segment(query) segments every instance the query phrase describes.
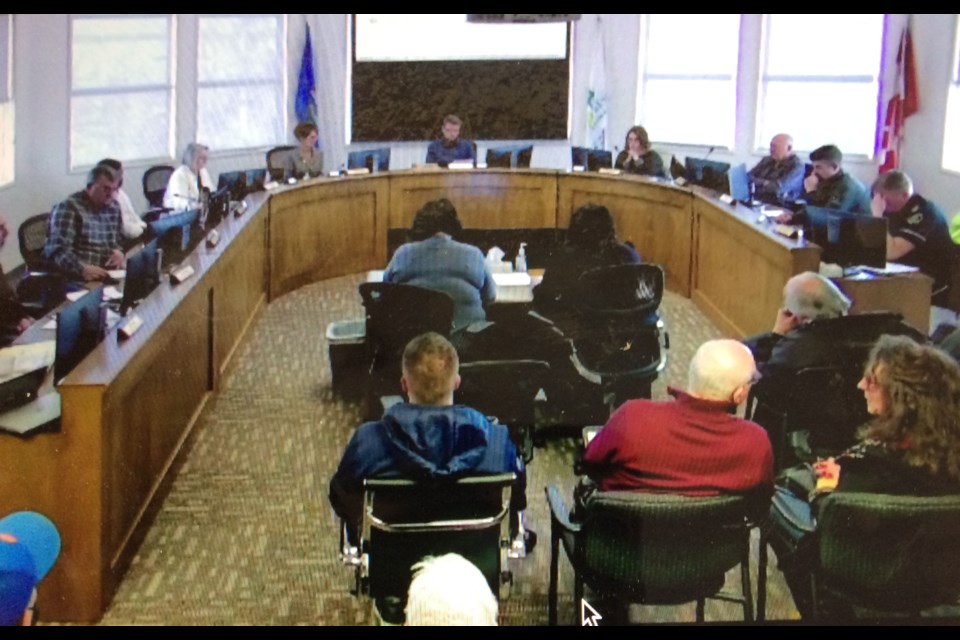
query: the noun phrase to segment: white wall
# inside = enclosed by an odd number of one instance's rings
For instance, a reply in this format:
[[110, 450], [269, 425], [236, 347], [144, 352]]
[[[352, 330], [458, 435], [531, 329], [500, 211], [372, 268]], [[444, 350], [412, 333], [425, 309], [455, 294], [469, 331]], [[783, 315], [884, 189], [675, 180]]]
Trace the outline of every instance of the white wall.
[[901, 168], [914, 179], [916, 191], [940, 204], [949, 217], [960, 212], [960, 175], [941, 169], [943, 137], [948, 85], [950, 81], [955, 27], [958, 16], [947, 14], [913, 14], [911, 29], [916, 60], [919, 95], [919, 111], [905, 121], [905, 136], [902, 148]]
[[[68, 170], [69, 82], [68, 21], [66, 15], [19, 15], [15, 17], [14, 79], [16, 107], [16, 183], [0, 190], [0, 209], [14, 229], [30, 215], [49, 210], [54, 203], [82, 187], [85, 172]], [[608, 148], [622, 147], [624, 132], [635, 123], [639, 32], [638, 15], [584, 14], [574, 27], [571, 96], [571, 141], [535, 142], [533, 167], [569, 168], [569, 145], [585, 142], [585, 105], [590, 64], [601, 43], [606, 53], [606, 83], [608, 98]], [[915, 15], [912, 20], [920, 81], [921, 111], [907, 121], [902, 167], [913, 177], [920, 192], [941, 204], [949, 214], [960, 211], [960, 177], [940, 170], [941, 143], [955, 16]], [[289, 129], [294, 125], [293, 101], [304, 38], [304, 24], [310, 25], [314, 48], [321, 139], [326, 170], [338, 168], [347, 156], [346, 127], [349, 22], [347, 14], [291, 14], [288, 23]], [[233, 153], [212, 151], [210, 173], [264, 166], [263, 150]], [[391, 167], [404, 168], [424, 160], [427, 142], [391, 144]], [[712, 157], [751, 164], [760, 158], [747, 134], [739, 134], [735, 153], [715, 152]], [[150, 163], [126, 163], [126, 189], [138, 206], [145, 206], [139, 181]], [[6, 271], [22, 263], [15, 239], [0, 251], [0, 261]], [[867, 183], [876, 176], [876, 166], [873, 162], [848, 163], [848, 169]], [[707, 149], [692, 147], [657, 147], [664, 156], [702, 155]], [[743, 32], [742, 47], [760, 47], [758, 28]], [[180, 44], [178, 69], [183, 67], [190, 47]], [[496, 141], [479, 141], [480, 156]], [[740, 73], [756, 75], [756, 69], [741, 68]], [[193, 119], [182, 113], [177, 116], [181, 123]], [[178, 153], [187, 139], [177, 139]], [[368, 143], [354, 148], [382, 146]], [[291, 136], [277, 144], [293, 142]]]

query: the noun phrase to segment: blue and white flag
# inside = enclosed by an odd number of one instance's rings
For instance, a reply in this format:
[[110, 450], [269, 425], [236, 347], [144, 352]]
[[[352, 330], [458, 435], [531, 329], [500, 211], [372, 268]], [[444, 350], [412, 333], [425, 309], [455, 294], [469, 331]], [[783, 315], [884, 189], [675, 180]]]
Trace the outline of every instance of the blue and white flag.
[[597, 53], [593, 57], [588, 83], [586, 122], [586, 146], [595, 149], [606, 149], [607, 110], [607, 101], [605, 77], [605, 59], [603, 31], [603, 26], [598, 17], [597, 28]]
[[295, 98], [295, 111], [298, 121], [317, 123], [317, 108], [315, 78], [313, 60], [312, 44], [309, 25], [306, 25], [306, 35], [299, 74], [297, 90]]

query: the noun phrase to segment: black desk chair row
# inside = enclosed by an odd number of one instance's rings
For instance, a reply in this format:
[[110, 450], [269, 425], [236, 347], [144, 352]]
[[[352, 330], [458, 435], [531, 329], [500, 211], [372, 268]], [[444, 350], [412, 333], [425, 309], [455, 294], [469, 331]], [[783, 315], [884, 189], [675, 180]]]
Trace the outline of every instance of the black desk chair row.
[[143, 175], [142, 181], [143, 193], [150, 207], [155, 208], [163, 208], [163, 199], [170, 177], [176, 169], [170, 165], [157, 165], [149, 168]]
[[17, 283], [17, 295], [23, 306], [32, 317], [40, 318], [59, 305], [65, 298], [65, 280], [60, 274], [50, 269], [43, 257], [43, 250], [48, 236], [51, 213], [47, 212], [30, 217], [18, 227], [18, 238], [20, 251], [26, 266], [26, 275]]

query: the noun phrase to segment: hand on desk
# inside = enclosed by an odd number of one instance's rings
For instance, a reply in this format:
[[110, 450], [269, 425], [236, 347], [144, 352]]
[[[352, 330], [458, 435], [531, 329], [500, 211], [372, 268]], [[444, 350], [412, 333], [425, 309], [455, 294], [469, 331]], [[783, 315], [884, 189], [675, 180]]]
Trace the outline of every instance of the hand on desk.
[[792, 211], [786, 210], [775, 218], [775, 222], [779, 224], [787, 224], [791, 222], [793, 218], [794, 214]]
[[98, 281], [106, 279], [108, 276], [107, 270], [101, 267], [94, 265], [83, 265], [82, 270], [82, 276], [85, 281]]
[[105, 265], [108, 269], [121, 269], [125, 268], [125, 256], [118, 248], [112, 251], [110, 258], [107, 261]]

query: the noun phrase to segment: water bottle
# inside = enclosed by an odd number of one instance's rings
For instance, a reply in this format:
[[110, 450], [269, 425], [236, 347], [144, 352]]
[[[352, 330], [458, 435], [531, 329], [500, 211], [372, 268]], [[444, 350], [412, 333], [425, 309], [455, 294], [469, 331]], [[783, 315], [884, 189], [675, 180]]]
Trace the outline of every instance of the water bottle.
[[527, 272], [527, 264], [525, 250], [526, 243], [521, 242], [515, 261], [515, 272], [519, 272], [523, 273]]

